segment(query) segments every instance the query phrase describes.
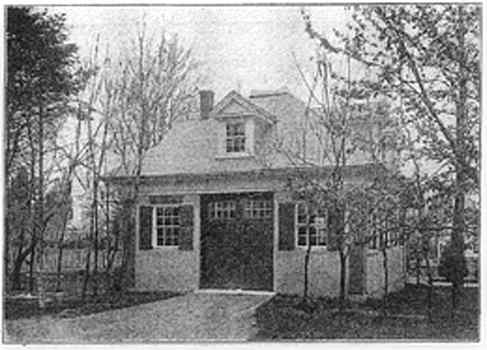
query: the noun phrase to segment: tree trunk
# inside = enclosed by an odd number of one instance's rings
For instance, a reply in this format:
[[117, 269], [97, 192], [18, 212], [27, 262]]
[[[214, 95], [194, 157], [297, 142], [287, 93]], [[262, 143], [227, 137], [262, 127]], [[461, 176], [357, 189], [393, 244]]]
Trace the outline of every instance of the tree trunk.
[[93, 174], [94, 178], [93, 189], [93, 196], [94, 194], [93, 203], [93, 207], [94, 213], [93, 211], [94, 231], [94, 258], [93, 277], [94, 275], [93, 284], [93, 295], [96, 296], [98, 292], [98, 234], [98, 180], [96, 174]]
[[[8, 293], [13, 287], [8, 278], [9, 274], [10, 252], [9, 248], [10, 244], [10, 233], [9, 220], [5, 218], [4, 223], [5, 221], [4, 243], [4, 268], [3, 272], [4, 280], [4, 290]], [[7, 185], [7, 187], [6, 191], [8, 191], [9, 185]], [[6, 197], [7, 199], [9, 195], [7, 193]], [[8, 213], [6, 213], [7, 218], [8, 217]]]
[[427, 301], [428, 313], [428, 317], [430, 324], [432, 321], [432, 308], [433, 288], [433, 277], [429, 258], [426, 255], [426, 260], [428, 276], [428, 284]]
[[61, 235], [58, 241], [58, 255], [57, 266], [56, 287], [56, 291], [61, 291], [61, 275], [62, 271], [63, 251], [64, 250], [63, 246], [65, 235], [68, 217], [68, 212], [70, 211], [66, 209], [65, 216], [64, 214], [63, 221], [63, 226], [62, 230]]
[[[383, 303], [383, 313], [386, 314], [387, 310], [387, 306], [388, 288], [389, 280], [388, 265], [388, 261], [387, 246], [384, 246], [381, 250], [382, 251], [383, 261], [384, 284], [384, 288]], [[385, 245], [388, 243], [384, 242]]]
[[339, 251], [340, 263], [340, 277], [339, 298], [339, 307], [340, 311], [343, 311], [345, 307], [345, 301], [346, 297], [345, 292], [346, 278], [346, 257], [345, 253], [341, 247]]
[[454, 319], [456, 306], [457, 306], [457, 286], [454, 284], [452, 284], [451, 295], [451, 301], [452, 305], [450, 317], [453, 319]]
[[416, 253], [416, 264], [415, 268], [416, 276], [416, 284], [419, 288], [420, 284], [421, 268], [421, 259], [418, 253]]
[[[309, 241], [309, 236], [308, 239], [308, 244], [305, 256], [304, 263], [304, 282], [303, 299], [303, 303], [306, 303], [308, 300], [309, 279], [309, 264], [311, 252], [312, 247]], [[309, 227], [308, 229], [308, 234], [309, 232]]]
[[35, 263], [36, 253], [36, 247], [37, 246], [33, 245], [31, 246], [31, 250], [29, 262], [29, 291], [32, 295], [34, 292], [35, 287], [34, 272]]
[[38, 247], [39, 251], [37, 255], [38, 284], [39, 308], [45, 308], [45, 295], [43, 271], [44, 240], [43, 236], [44, 226], [44, 174], [43, 161], [44, 153], [43, 144], [44, 140], [43, 119], [43, 107], [41, 104], [39, 107], [39, 155], [38, 153], [39, 161], [38, 173], [39, 181], [38, 213], [37, 218], [39, 234], [38, 241]]
[[30, 293], [34, 293], [34, 278], [35, 256], [37, 236], [37, 231], [35, 223], [35, 191], [36, 187], [35, 180], [36, 177], [35, 172], [36, 157], [35, 142], [32, 133], [32, 127], [34, 126], [29, 123], [28, 128], [28, 134], [29, 142], [31, 150], [30, 169], [30, 180], [29, 201], [28, 205], [31, 240], [29, 271], [29, 289]]
[[86, 255], [85, 270], [85, 272], [83, 282], [81, 297], [83, 301], [86, 299], [87, 289], [88, 291], [88, 285], [90, 277], [90, 269], [91, 251], [91, 247], [88, 247]]
[[14, 264], [11, 275], [11, 284], [12, 290], [20, 290], [21, 288], [21, 270], [23, 263], [23, 259], [20, 263], [18, 258], [17, 258]]
[[25, 231], [22, 227], [21, 232], [19, 239], [19, 245], [16, 257], [13, 263], [13, 265], [11, 277], [11, 283], [12, 281], [11, 288], [14, 290], [20, 290], [21, 288], [20, 275], [23, 263], [27, 255], [26, 253], [24, 256], [22, 249], [25, 243], [24, 241], [25, 239], [24, 235]]
[[456, 295], [463, 284], [463, 272], [464, 266], [458, 266], [463, 265], [464, 259], [464, 243], [465, 221], [464, 210], [465, 212], [465, 166], [466, 162], [465, 145], [466, 111], [467, 95], [467, 77], [464, 66], [465, 62], [465, 28], [463, 20], [463, 7], [458, 5], [459, 17], [458, 21], [459, 27], [457, 32], [459, 56], [458, 62], [459, 66], [458, 97], [456, 103], [456, 160], [455, 198], [453, 218], [453, 229], [451, 235], [451, 240], [453, 255], [458, 258], [457, 270], [452, 281], [452, 301], [453, 313], [456, 306]]

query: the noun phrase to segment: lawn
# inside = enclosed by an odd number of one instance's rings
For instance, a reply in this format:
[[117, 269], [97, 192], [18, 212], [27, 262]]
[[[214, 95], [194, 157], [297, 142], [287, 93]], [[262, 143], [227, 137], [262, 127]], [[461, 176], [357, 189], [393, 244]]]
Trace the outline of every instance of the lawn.
[[313, 300], [313, 307], [305, 312], [300, 306], [300, 298], [293, 296], [278, 295], [259, 308], [256, 313], [258, 332], [255, 340], [316, 339], [377, 339], [437, 341], [479, 341], [479, 297], [478, 288], [463, 288], [460, 304], [453, 320], [451, 316], [451, 310], [450, 287], [434, 287], [432, 322], [427, 319], [426, 288], [409, 285], [404, 289], [389, 296], [389, 305], [386, 316], [382, 313], [380, 301], [370, 299], [364, 302], [351, 304], [345, 312], [338, 313], [336, 300], [322, 298]]
[[114, 309], [118, 309], [141, 304], [167, 299], [178, 295], [177, 293], [164, 291], [158, 292], [140, 292], [132, 291], [121, 293], [105, 293], [96, 297], [90, 296], [84, 302], [79, 298], [73, 298], [57, 302], [48, 303], [46, 307], [41, 310], [38, 306], [37, 300], [33, 299], [11, 298], [4, 298], [4, 315], [5, 319], [10, 320], [48, 315], [68, 318], [96, 313]]

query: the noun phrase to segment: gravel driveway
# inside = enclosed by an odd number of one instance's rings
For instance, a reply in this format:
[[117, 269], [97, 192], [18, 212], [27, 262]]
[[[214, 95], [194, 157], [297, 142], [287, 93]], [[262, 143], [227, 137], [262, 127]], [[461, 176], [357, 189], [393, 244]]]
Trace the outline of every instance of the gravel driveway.
[[4, 322], [4, 341], [8, 343], [103, 343], [136, 342], [186, 341], [205, 340], [236, 341], [249, 339], [255, 334], [254, 317], [254, 312], [257, 307], [270, 299], [270, 295], [192, 293], [186, 295], [137, 306], [69, 319], [64, 319], [48, 316], [30, 319], [13, 320]]

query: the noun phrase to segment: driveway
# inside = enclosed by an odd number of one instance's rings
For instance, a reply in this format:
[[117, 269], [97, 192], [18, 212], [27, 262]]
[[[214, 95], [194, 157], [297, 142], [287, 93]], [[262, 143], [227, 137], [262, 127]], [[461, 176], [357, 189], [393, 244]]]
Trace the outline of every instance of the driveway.
[[4, 322], [4, 341], [8, 343], [105, 343], [138, 342], [187, 341], [205, 340], [234, 341], [249, 340], [255, 333], [254, 310], [270, 299], [271, 295], [192, 293], [186, 295], [146, 304], [69, 319], [64, 319], [48, 316], [32, 319], [13, 320]]

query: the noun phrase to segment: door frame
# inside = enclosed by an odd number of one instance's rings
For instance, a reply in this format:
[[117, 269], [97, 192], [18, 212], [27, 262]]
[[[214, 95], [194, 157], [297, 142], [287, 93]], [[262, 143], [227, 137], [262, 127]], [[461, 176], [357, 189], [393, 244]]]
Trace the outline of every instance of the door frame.
[[220, 289], [204, 288], [201, 286], [202, 282], [202, 275], [203, 253], [202, 240], [205, 228], [202, 226], [205, 220], [202, 214], [203, 212], [202, 207], [207, 204], [203, 202], [202, 197], [208, 195], [234, 195], [236, 196], [254, 193], [269, 193], [273, 204], [272, 225], [272, 269], [271, 267], [272, 275], [272, 290], [256, 290], [256, 291], [244, 289], [238, 289], [239, 292], [262, 293], [274, 293], [276, 289], [276, 275], [275, 271], [276, 261], [276, 255], [278, 244], [278, 229], [277, 225], [278, 215], [278, 202], [276, 196], [276, 191], [267, 189], [240, 189], [238, 190], [232, 190], [212, 191], [198, 192], [199, 200], [199, 239], [198, 245], [199, 249], [198, 254], [198, 278], [199, 276], [197, 291], [204, 291], [202, 292], [211, 291], [236, 291], [229, 289]]

